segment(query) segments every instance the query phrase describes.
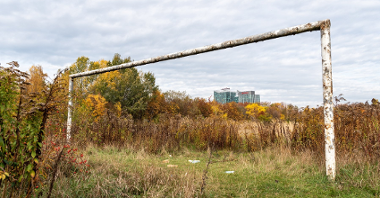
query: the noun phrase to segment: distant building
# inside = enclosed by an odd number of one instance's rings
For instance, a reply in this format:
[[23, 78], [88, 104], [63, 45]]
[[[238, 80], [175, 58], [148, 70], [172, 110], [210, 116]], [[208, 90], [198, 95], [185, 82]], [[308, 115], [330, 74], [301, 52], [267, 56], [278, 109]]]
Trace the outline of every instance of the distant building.
[[238, 102], [238, 97], [236, 96], [236, 92], [232, 92], [231, 93], [230, 88], [226, 88], [219, 90], [215, 90], [214, 93], [214, 100], [218, 102], [219, 103], [223, 104], [228, 103], [233, 101]]
[[260, 101], [260, 95], [256, 95], [255, 92], [256, 91], [245, 91], [243, 92], [237, 91], [238, 95], [238, 99], [239, 103], [259, 103]]
[[241, 92], [239, 91], [233, 92], [229, 89], [231, 88], [225, 88], [223, 89], [214, 91], [214, 100], [219, 103], [223, 104], [231, 102], [242, 103], [259, 103], [260, 101], [260, 95], [256, 95], [255, 92], [256, 91], [245, 91]]

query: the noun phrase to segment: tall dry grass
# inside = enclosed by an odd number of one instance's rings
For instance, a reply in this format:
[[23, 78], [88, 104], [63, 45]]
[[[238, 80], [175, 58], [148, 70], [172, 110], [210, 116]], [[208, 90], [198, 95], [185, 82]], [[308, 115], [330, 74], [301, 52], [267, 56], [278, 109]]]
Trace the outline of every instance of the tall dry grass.
[[[205, 118], [201, 116], [193, 118], [177, 115], [161, 114], [158, 119], [150, 120], [135, 120], [129, 115], [119, 116], [109, 110], [95, 122], [90, 117], [82, 116], [78, 119], [74, 119], [72, 135], [74, 142], [84, 149], [89, 143], [98, 147], [106, 148], [111, 145], [121, 149], [126, 148], [141, 153], [140, 158], [145, 159], [145, 155], [182, 151], [188, 148], [204, 151], [212, 145], [216, 152], [223, 150], [238, 152], [250, 152], [257, 151], [251, 160], [266, 164], [264, 170], [269, 172], [273, 170], [286, 168], [298, 175], [300, 168], [305, 167], [303, 171], [309, 173], [310, 163], [315, 164], [320, 168], [312, 168], [316, 172], [311, 175], [319, 174], [324, 171], [324, 145], [323, 108], [306, 108], [292, 113], [291, 120], [272, 119], [269, 123], [256, 120], [243, 120], [237, 121], [215, 116]], [[374, 99], [371, 104], [367, 103], [339, 104], [334, 108], [335, 140], [337, 152], [337, 178], [343, 188], [350, 186], [357, 188], [367, 188], [376, 195], [376, 186], [380, 185], [380, 166], [377, 160], [380, 156], [379, 138], [380, 106]], [[111, 195], [122, 194], [151, 196], [155, 193], [160, 192], [159, 188], [165, 189], [160, 196], [173, 196], [172, 192], [188, 196], [198, 192], [194, 186], [186, 186], [190, 191], [185, 191], [183, 186], [195, 181], [176, 174], [173, 180], [164, 176], [172, 173], [161, 170], [147, 164], [138, 169], [118, 172], [119, 165], [104, 161], [105, 165], [97, 164], [99, 175], [91, 176], [93, 181], [98, 181], [91, 188], [95, 195]], [[58, 119], [49, 119], [49, 134], [65, 137], [64, 124]], [[114, 180], [107, 179], [108, 175], [123, 175]], [[70, 184], [60, 183], [58, 189], [63, 192], [65, 185], [74, 185]], [[260, 157], [262, 150], [267, 156], [263, 158]], [[209, 186], [210, 190], [217, 190], [216, 186]], [[179, 180], [184, 182], [177, 188]], [[98, 182], [105, 176], [104, 182]], [[79, 178], [75, 185], [80, 185]], [[168, 182], [168, 186], [164, 185], [163, 181]], [[271, 159], [276, 159], [273, 165]], [[102, 175], [102, 170], [108, 173]], [[216, 181], [211, 177], [210, 182]], [[114, 191], [119, 188], [124, 190]]]
[[[323, 108], [310, 108], [306, 107], [293, 114], [289, 120], [273, 119], [269, 122], [243, 120], [237, 121], [215, 116], [205, 118], [200, 116], [192, 118], [179, 115], [161, 114], [157, 120], [135, 120], [129, 115], [119, 117], [110, 110], [100, 118], [98, 122], [93, 122], [90, 117], [83, 116], [75, 121], [73, 127], [73, 140], [83, 146], [89, 142], [99, 146], [110, 145], [116, 145], [120, 147], [130, 145], [137, 149], [143, 148], [148, 152], [157, 153], [164, 149], [169, 151], [180, 150], [182, 146], [188, 146], [203, 150], [207, 149], [212, 144], [217, 149], [228, 149], [236, 151], [256, 151], [272, 146], [286, 146], [296, 152], [310, 150], [320, 157], [324, 157], [324, 133]], [[364, 155], [367, 160], [376, 161], [380, 155], [380, 105], [374, 100], [372, 104], [366, 103], [340, 104], [336, 106], [334, 110], [335, 142], [338, 156], [354, 155]], [[64, 134], [64, 124], [51, 122], [55, 130], [50, 132]], [[56, 129], [57, 124], [63, 129]]]
[[68, 174], [71, 170], [69, 166], [59, 166], [57, 173], [57, 181], [52, 196], [61, 197], [83, 196], [88, 197], [181, 197], [194, 197], [198, 192], [198, 186], [194, 175], [188, 174], [183, 174], [169, 168], [163, 168], [153, 155], [143, 149], [137, 151], [132, 147], [126, 147], [121, 150], [116, 147], [110, 146], [106, 146], [99, 150], [90, 144], [84, 151], [86, 155], [86, 159], [90, 160], [91, 169], [86, 172], [79, 172]]

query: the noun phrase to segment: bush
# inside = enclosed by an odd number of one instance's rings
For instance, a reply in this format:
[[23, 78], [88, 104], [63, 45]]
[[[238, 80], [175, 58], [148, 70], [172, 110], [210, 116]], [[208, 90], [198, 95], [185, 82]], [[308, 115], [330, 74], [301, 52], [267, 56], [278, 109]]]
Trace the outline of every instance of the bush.
[[39, 93], [31, 93], [27, 94], [28, 84], [28, 74], [17, 69], [19, 63], [15, 62], [11, 62], [9, 68], [0, 67], [0, 147], [0, 187], [8, 197], [17, 196], [31, 196], [33, 190], [38, 184], [40, 180], [39, 175], [41, 160], [41, 151], [42, 145], [45, 135], [45, 124], [49, 116], [56, 108], [59, 104], [60, 100], [59, 91], [61, 89], [59, 85], [58, 75], [51, 84], [47, 86]]

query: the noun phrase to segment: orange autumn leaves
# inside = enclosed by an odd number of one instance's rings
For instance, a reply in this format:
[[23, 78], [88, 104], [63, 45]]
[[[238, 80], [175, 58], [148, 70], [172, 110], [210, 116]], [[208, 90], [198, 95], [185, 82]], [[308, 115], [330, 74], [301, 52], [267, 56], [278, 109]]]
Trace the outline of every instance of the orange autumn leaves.
[[106, 107], [107, 102], [105, 98], [100, 95], [97, 95], [89, 94], [85, 101], [86, 106], [88, 106], [92, 111], [92, 115], [95, 119], [95, 122], [98, 122], [99, 118], [105, 113]]
[[[114, 71], [88, 77], [75, 79], [74, 91], [76, 103], [79, 107], [76, 107], [78, 116], [90, 115], [96, 123], [109, 109], [119, 117], [130, 113], [135, 119], [153, 119], [158, 117], [162, 114], [188, 116], [193, 118], [198, 117], [220, 117], [224, 119], [242, 120], [245, 119], [254, 119], [264, 121], [269, 121], [273, 119], [286, 119], [286, 107], [281, 103], [243, 104], [234, 102], [225, 104], [221, 104], [201, 98], [197, 98], [193, 99], [185, 93], [173, 91], [162, 92], [155, 84], [155, 79], [153, 74], [140, 72], [133, 68], [126, 70]], [[114, 64], [118, 64], [130, 61], [130, 58], [125, 59], [121, 59], [120, 55], [116, 54], [112, 61], [103, 60], [95, 61], [91, 61], [86, 57], [79, 57], [76, 62], [71, 65], [68, 71], [64, 75], [65, 80], [68, 81], [68, 74], [109, 67]], [[43, 90], [45, 85], [45, 79], [47, 76], [42, 70], [42, 66], [32, 66], [30, 70], [31, 80], [30, 91]], [[67, 82], [62, 87], [68, 87]], [[67, 94], [67, 88], [62, 90]], [[58, 109], [62, 111], [65, 109]]]
[[40, 92], [45, 89], [47, 84], [45, 81], [47, 74], [43, 72], [42, 66], [39, 65], [37, 66], [34, 65], [30, 67], [29, 72], [29, 78], [26, 82], [30, 83], [27, 88], [27, 94]]
[[158, 90], [153, 93], [152, 99], [149, 102], [144, 116], [149, 119], [155, 118], [161, 114], [171, 114], [169, 115], [180, 114], [183, 116], [195, 117], [199, 116], [204, 117], [219, 117], [225, 119], [239, 120], [248, 119], [254, 119], [264, 121], [269, 121], [273, 119], [280, 119], [285, 120], [286, 108], [285, 104], [277, 103], [269, 104], [263, 103], [262, 105], [255, 103], [250, 104], [246, 103], [245, 104], [232, 102], [225, 104], [220, 104], [214, 101], [208, 101], [202, 98], [189, 99], [191, 98], [184, 96], [173, 99], [172, 95], [180, 95], [185, 93], [171, 91], [162, 93]]

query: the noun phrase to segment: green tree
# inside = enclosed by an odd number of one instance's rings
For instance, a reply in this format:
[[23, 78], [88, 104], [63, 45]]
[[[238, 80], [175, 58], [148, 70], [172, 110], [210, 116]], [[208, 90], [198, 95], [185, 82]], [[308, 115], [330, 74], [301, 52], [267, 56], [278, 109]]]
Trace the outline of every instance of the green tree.
[[[115, 104], [119, 102], [124, 110], [125, 109], [136, 118], [141, 118], [143, 116], [150, 98], [154, 92], [154, 91], [158, 90], [158, 86], [155, 85], [155, 79], [154, 75], [150, 72], [145, 73], [141, 72], [134, 68], [129, 68], [118, 71], [114, 71], [105, 73], [98, 76], [91, 85], [91, 89], [94, 94], [100, 94], [109, 102]], [[127, 63], [131, 61], [130, 57], [122, 59], [119, 54], [115, 54], [112, 61], [108, 61], [108, 66], [118, 65], [123, 63]]]
[[116, 53], [115, 53], [113, 57], [112, 61], [109, 61], [108, 66], [112, 66], [119, 65], [125, 63], [131, 62], [131, 58], [129, 57], [122, 59], [120, 54]]
[[87, 70], [90, 64], [90, 61], [88, 57], [82, 56], [80, 57], [78, 57], [75, 63], [72, 64], [70, 68], [70, 74], [73, 74], [83, 72]]
[[[88, 57], [82, 56], [77, 58], [76, 62], [71, 65], [69, 69], [69, 74], [74, 74], [83, 72], [88, 70], [90, 63], [90, 61]], [[82, 77], [80, 78], [76, 78], [74, 81], [74, 94], [79, 97], [79, 98], [84, 99], [86, 96], [88, 81], [86, 77]]]

